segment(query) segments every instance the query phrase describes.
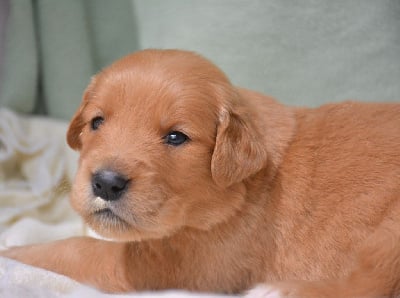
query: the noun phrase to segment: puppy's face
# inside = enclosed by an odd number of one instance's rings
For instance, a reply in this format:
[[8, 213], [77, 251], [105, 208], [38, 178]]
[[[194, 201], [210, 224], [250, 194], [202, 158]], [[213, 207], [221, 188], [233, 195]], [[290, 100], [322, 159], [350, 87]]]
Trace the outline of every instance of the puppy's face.
[[241, 181], [261, 169], [265, 163], [265, 152], [253, 141], [258, 137], [249, 117], [241, 112], [234, 112], [239, 101], [236, 91], [222, 73], [210, 63], [194, 54], [178, 51], [165, 51], [147, 50], [126, 57], [110, 66], [94, 78], [87, 89], [81, 106], [71, 122], [67, 138], [71, 147], [80, 151], [79, 167], [71, 197], [72, 205], [95, 231], [106, 237], [127, 241], [148, 238], [158, 238], [169, 235], [184, 227], [207, 229], [230, 216], [239, 209], [244, 200], [245, 188]]

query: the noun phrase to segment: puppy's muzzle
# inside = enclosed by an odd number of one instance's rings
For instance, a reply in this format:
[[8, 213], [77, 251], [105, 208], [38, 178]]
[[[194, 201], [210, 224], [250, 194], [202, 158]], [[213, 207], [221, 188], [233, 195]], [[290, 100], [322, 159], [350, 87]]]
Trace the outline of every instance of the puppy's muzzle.
[[92, 175], [92, 189], [94, 196], [99, 197], [106, 201], [114, 201], [120, 199], [125, 191], [128, 189], [129, 181], [122, 175], [116, 172], [109, 170], [100, 170]]

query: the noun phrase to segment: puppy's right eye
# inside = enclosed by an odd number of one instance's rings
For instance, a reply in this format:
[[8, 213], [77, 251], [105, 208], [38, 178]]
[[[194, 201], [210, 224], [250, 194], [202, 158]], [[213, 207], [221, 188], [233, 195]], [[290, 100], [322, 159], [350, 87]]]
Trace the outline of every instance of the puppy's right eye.
[[178, 131], [172, 131], [168, 133], [164, 138], [166, 144], [174, 146], [178, 146], [184, 143], [189, 140], [189, 137], [183, 133]]
[[97, 130], [102, 123], [104, 122], [104, 118], [99, 116], [94, 118], [91, 121], [91, 129], [93, 130]]

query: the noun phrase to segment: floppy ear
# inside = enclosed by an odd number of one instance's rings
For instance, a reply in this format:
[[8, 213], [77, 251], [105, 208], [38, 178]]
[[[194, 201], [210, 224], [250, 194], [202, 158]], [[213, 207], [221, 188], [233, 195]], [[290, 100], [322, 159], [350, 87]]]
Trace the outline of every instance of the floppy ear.
[[74, 115], [69, 125], [69, 127], [67, 133], [67, 142], [70, 147], [75, 150], [80, 150], [82, 143], [81, 145], [80, 135], [82, 131], [85, 124], [83, 121], [81, 114], [83, 110], [85, 105], [83, 101], [82, 103], [78, 110]]
[[217, 128], [216, 142], [212, 156], [211, 167], [212, 176], [214, 180], [219, 186], [226, 187], [239, 182], [258, 172], [266, 165], [267, 157], [267, 151], [263, 139], [256, 126], [247, 107], [237, 107], [224, 108], [221, 114], [219, 126]]
[[84, 127], [85, 124], [82, 117], [82, 113], [86, 106], [89, 100], [89, 94], [91, 91], [93, 87], [92, 87], [94, 83], [95, 78], [92, 78], [91, 82], [84, 92], [82, 101], [78, 109], [72, 118], [71, 122], [70, 122], [66, 137], [67, 137], [67, 142], [70, 147], [75, 150], [80, 150], [82, 145], [81, 143], [80, 136]]

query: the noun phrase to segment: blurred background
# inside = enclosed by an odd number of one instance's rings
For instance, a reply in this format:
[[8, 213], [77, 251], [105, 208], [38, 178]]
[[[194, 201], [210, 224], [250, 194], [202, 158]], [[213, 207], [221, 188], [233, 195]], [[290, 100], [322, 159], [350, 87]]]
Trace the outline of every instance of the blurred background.
[[301, 1], [277, 0], [70, 0], [0, 0], [0, 105], [22, 113], [37, 113], [68, 120], [79, 104], [82, 92], [93, 74], [116, 59], [131, 52], [146, 48], [180, 48], [196, 51], [207, 57], [223, 69], [235, 84], [269, 94], [288, 104], [314, 106], [328, 102], [349, 99], [368, 101], [400, 101], [400, 0], [305, 0]]

